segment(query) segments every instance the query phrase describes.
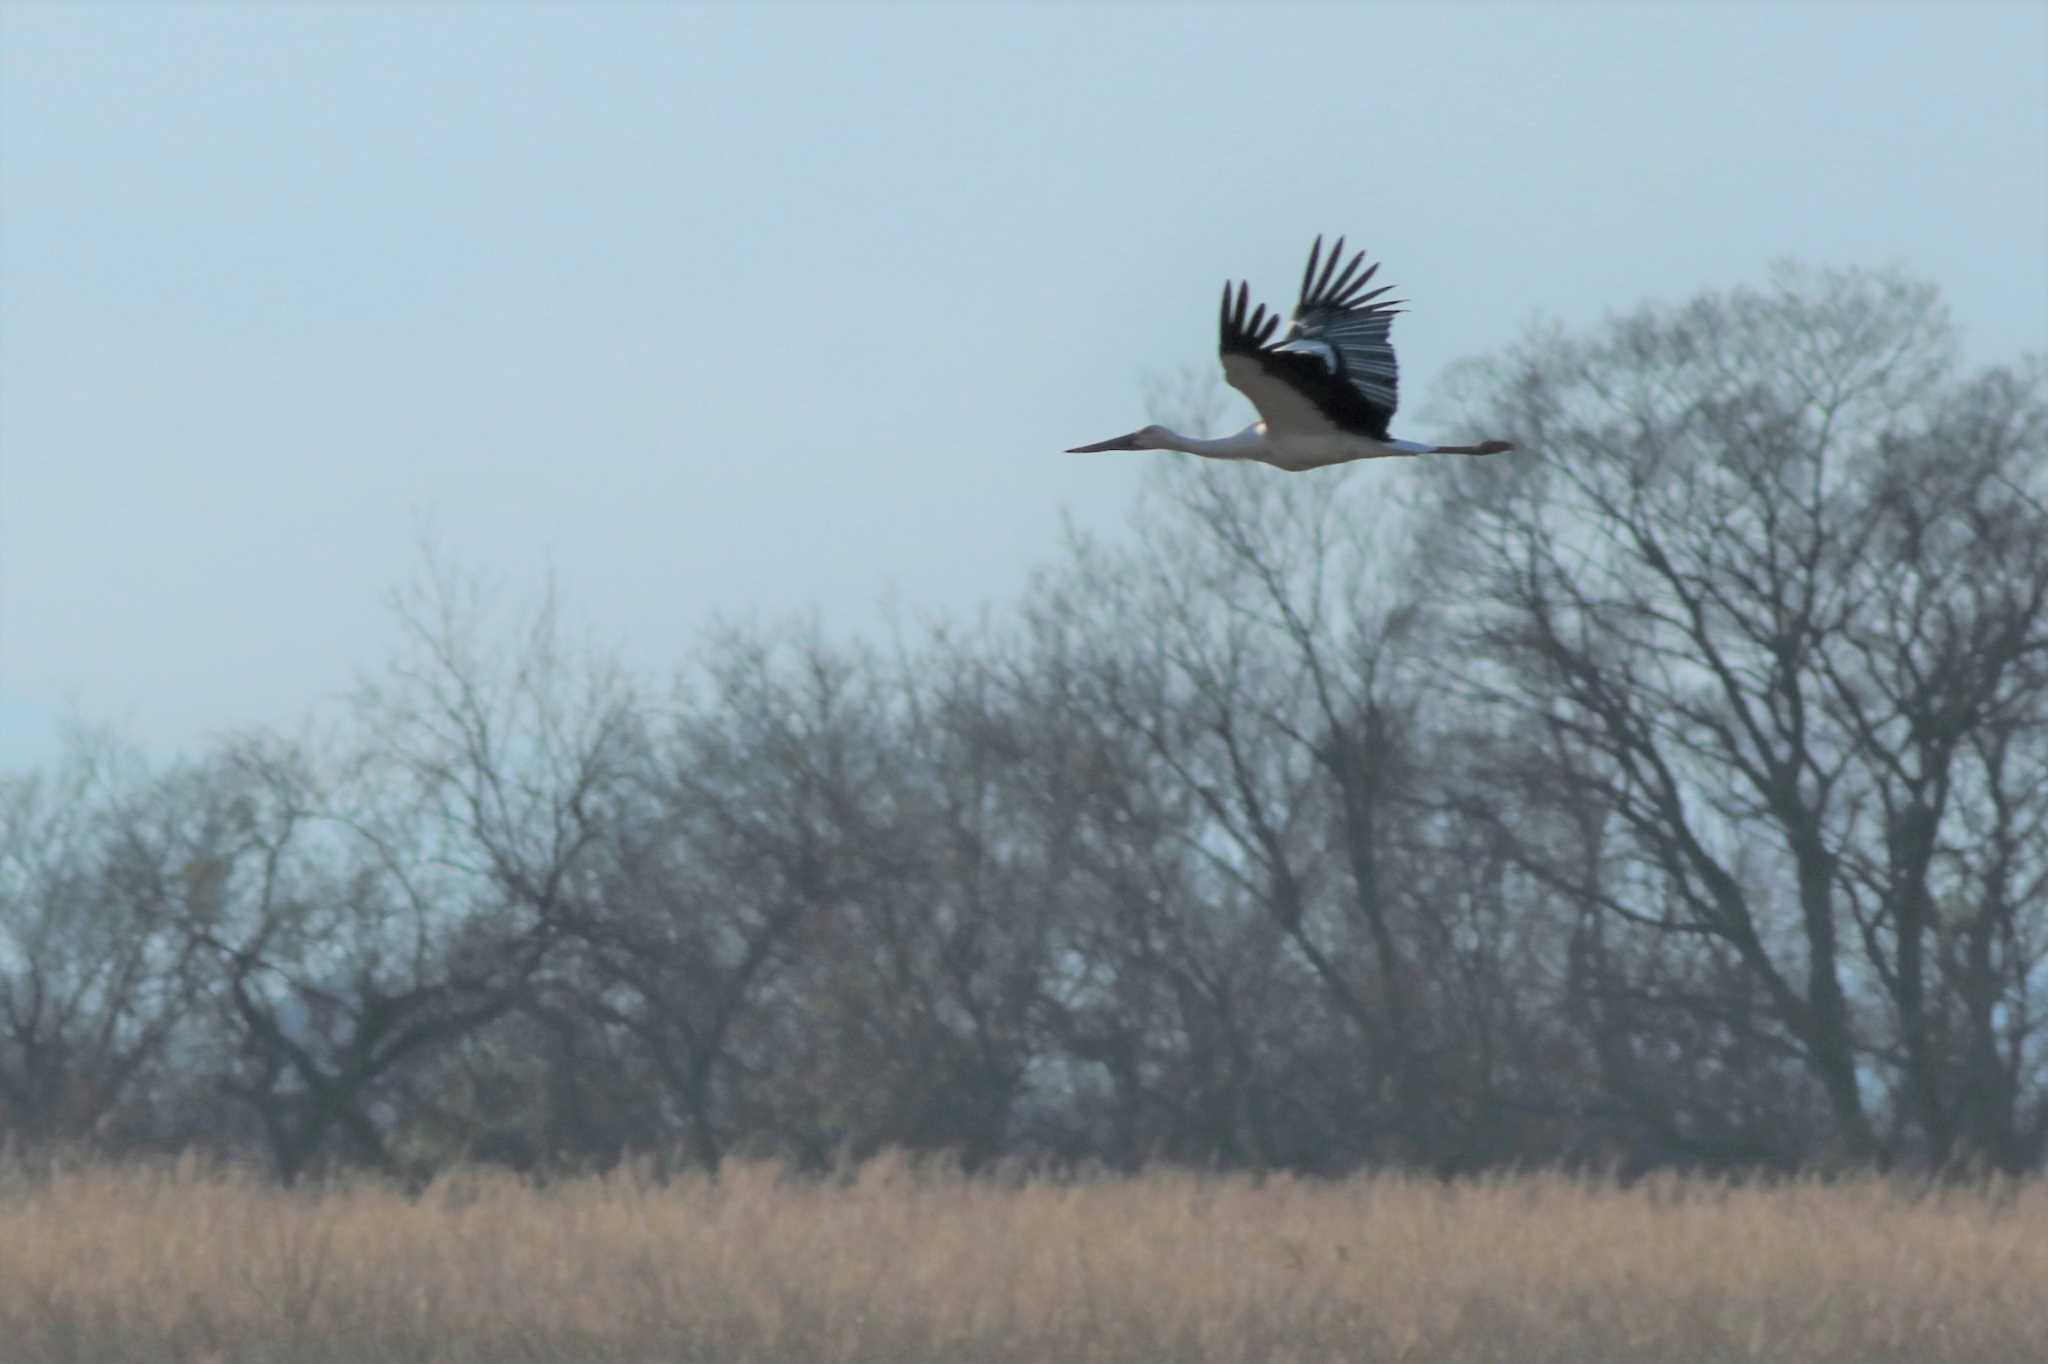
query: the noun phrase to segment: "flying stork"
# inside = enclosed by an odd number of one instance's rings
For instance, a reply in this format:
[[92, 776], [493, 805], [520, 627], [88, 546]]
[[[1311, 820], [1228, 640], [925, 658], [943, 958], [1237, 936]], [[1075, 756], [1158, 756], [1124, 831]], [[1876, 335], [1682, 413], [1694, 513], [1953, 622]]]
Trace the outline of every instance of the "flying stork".
[[1380, 267], [1376, 263], [1358, 274], [1366, 254], [1361, 250], [1338, 275], [1345, 240], [1340, 237], [1324, 263], [1321, 236], [1316, 237], [1288, 333], [1278, 344], [1268, 344], [1281, 319], [1262, 304], [1247, 317], [1248, 286], [1225, 284], [1222, 301], [1220, 354], [1226, 380], [1249, 398], [1262, 419], [1234, 435], [1205, 441], [1152, 424], [1127, 435], [1070, 449], [1069, 453], [1169, 448], [1215, 459], [1260, 461], [1293, 472], [1364, 459], [1437, 454], [1491, 455], [1514, 449], [1511, 443], [1492, 439], [1475, 446], [1433, 446], [1389, 437], [1389, 423], [1397, 407], [1397, 366], [1389, 330], [1400, 300], [1377, 301], [1391, 286], [1362, 292]]

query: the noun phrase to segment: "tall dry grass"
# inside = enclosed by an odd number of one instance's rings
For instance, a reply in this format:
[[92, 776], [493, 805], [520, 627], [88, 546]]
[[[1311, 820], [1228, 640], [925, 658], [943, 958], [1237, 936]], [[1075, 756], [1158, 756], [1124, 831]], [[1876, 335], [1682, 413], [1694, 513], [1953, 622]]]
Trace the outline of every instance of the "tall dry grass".
[[413, 1198], [368, 1182], [288, 1193], [227, 1172], [90, 1168], [0, 1182], [0, 1360], [9, 1361], [651, 1361], [1433, 1361], [1998, 1361], [2048, 1360], [2048, 1187], [1919, 1194], [1875, 1180], [1760, 1189], [1667, 1180], [1626, 1189], [1537, 1175], [1452, 1186], [1386, 1176], [1331, 1183], [1156, 1174], [1120, 1182], [985, 1184], [882, 1161], [838, 1186], [797, 1182], [761, 1166], [661, 1186], [623, 1176], [535, 1189], [510, 1177], [464, 1172]]

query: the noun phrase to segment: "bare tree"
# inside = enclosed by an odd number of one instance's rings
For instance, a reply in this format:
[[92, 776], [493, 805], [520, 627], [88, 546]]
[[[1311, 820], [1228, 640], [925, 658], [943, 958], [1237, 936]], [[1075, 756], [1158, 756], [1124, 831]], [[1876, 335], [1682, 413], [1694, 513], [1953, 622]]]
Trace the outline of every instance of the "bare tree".
[[109, 1147], [147, 1139], [166, 1115], [148, 1111], [152, 1080], [168, 1083], [172, 1042], [190, 1014], [197, 987], [189, 944], [176, 929], [192, 898], [205, 895], [204, 871], [224, 831], [220, 808], [189, 769], [153, 773], [109, 736], [72, 733], [53, 772], [0, 779], [0, 1135], [31, 1146], [61, 1144]]
[[1955, 380], [1947, 322], [1932, 289], [1892, 275], [1784, 270], [1768, 286], [1640, 312], [1581, 340], [1551, 333], [1464, 377], [1465, 400], [1509, 423], [1529, 453], [1518, 474], [1466, 471], [1441, 509], [1443, 565], [1474, 585], [1467, 693], [1513, 717], [1516, 757], [1490, 774], [1535, 813], [1490, 804], [1526, 869], [1598, 913], [1576, 958], [1585, 1020], [1601, 1037], [1609, 1082], [1639, 1101], [1656, 1039], [1694, 1038], [1671, 1054], [1689, 1068], [1747, 1067], [1768, 1086], [1782, 1073], [1760, 1060], [1791, 1051], [1824, 1100], [1836, 1149], [1847, 1156], [1985, 1161], [2009, 1169], [2039, 1161], [2048, 1118], [2035, 999], [2048, 940], [2048, 842], [2039, 837], [2048, 775], [2048, 515], [2048, 426], [2040, 365]]
[[[1487, 847], [1474, 851], [1435, 784], [1435, 744], [1448, 732], [1432, 689], [1428, 593], [1398, 548], [1406, 534], [1375, 471], [1312, 482], [1277, 480], [1254, 468], [1163, 469], [1130, 549], [1078, 543], [1072, 566], [1031, 605], [1067, 727], [1090, 734], [1082, 764], [1116, 760], [1098, 779], [1149, 820], [1161, 820], [1177, 872], [1139, 892], [1144, 875], [1120, 874], [1129, 923], [1182, 953], [1213, 937], [1213, 949], [1151, 958], [1185, 980], [1182, 997], [1207, 1000], [1229, 1041], [1237, 1143], [1218, 1146], [1225, 1158], [1323, 1164], [1375, 1156], [1455, 1165], [1477, 1155], [1512, 1105], [1505, 1043], [1526, 1035], [1495, 972], [1509, 966], [1480, 927], [1504, 913], [1504, 901], [1482, 882]], [[1286, 1153], [1262, 1132], [1321, 1136]], [[1116, 867], [1115, 830], [1104, 830], [1102, 867]], [[1236, 997], [1246, 975], [1265, 973], [1255, 998]]]
[[804, 1051], [775, 1043], [777, 1029], [792, 1025], [804, 1002], [789, 993], [789, 973], [868, 875], [856, 850], [877, 821], [873, 765], [888, 753], [867, 742], [861, 679], [819, 646], [798, 649], [787, 671], [769, 642], [734, 632], [710, 646], [701, 671], [680, 688], [668, 722], [638, 752], [627, 797], [615, 808], [605, 834], [605, 866], [590, 907], [576, 922], [577, 1010], [598, 1029], [628, 1038], [671, 1104], [674, 1121], [694, 1161], [715, 1169], [734, 1137], [776, 1125], [758, 1110], [768, 1074], [797, 1064]]
[[400, 1164], [390, 1141], [405, 1111], [408, 1072], [531, 999], [544, 968], [588, 892], [598, 826], [633, 733], [631, 700], [610, 668], [568, 658], [545, 602], [505, 641], [491, 637], [490, 603], [474, 583], [434, 563], [397, 607], [410, 647], [360, 698], [356, 741], [331, 752], [263, 736], [231, 743], [217, 763], [217, 783], [234, 794], [239, 842], [217, 870], [218, 903], [189, 926], [214, 962], [220, 1015], [232, 1038], [222, 1083], [260, 1117], [280, 1175], [294, 1179], [340, 1134], [356, 1159], [387, 1170]]
[[815, 1030], [802, 1040], [803, 1050], [840, 1079], [809, 1088], [829, 1104], [841, 1151], [859, 1157], [884, 1145], [952, 1151], [971, 1166], [1000, 1153], [1012, 1139], [1015, 1111], [1024, 1096], [1050, 961], [1055, 874], [1038, 842], [1016, 817], [1010, 771], [1016, 756], [1006, 703], [981, 650], [940, 633], [915, 651], [901, 646], [893, 657], [867, 655], [852, 666], [870, 688], [849, 736], [863, 760], [855, 805], [866, 817], [839, 831], [848, 889], [835, 913], [820, 922], [816, 950], [799, 970], [799, 1006]]
[[1061, 1115], [1045, 1124], [1049, 1146], [1131, 1167], [1156, 1158], [1256, 1166], [1307, 1164], [1324, 1123], [1289, 1105], [1315, 1105], [1319, 1086], [1300, 1075], [1297, 1044], [1322, 1026], [1328, 1013], [1309, 970], [1287, 947], [1283, 930], [1243, 877], [1220, 861], [1209, 810], [1183, 774], [1158, 757], [1147, 721], [1167, 722], [1180, 706], [1168, 670], [1150, 666], [1146, 636], [1123, 613], [1130, 598], [1094, 551], [1084, 549], [1070, 576], [1048, 582], [1030, 607], [1026, 643], [1002, 667], [1006, 807], [1014, 830], [1037, 845], [1055, 947], [1043, 1014], [1044, 1066], [1060, 1087]]

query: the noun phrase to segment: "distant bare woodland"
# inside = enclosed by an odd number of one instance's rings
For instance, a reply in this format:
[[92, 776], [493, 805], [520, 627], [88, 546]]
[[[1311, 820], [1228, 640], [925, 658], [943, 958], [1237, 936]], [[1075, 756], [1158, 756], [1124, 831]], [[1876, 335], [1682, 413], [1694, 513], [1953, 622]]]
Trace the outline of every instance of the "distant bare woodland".
[[773, 1167], [732, 1163], [718, 1180], [579, 1179], [540, 1190], [503, 1174], [455, 1173], [414, 1199], [367, 1180], [282, 1192], [267, 1181], [199, 1170], [84, 1168], [47, 1179], [12, 1178], [0, 1192], [0, 1346], [7, 1361], [294, 1361], [890, 1361], [1512, 1361], [1999, 1361], [2048, 1358], [2048, 1187], [2036, 1182], [1930, 1193], [1875, 1180], [1747, 1188], [1663, 1178], [1625, 1188], [1546, 1175], [1450, 1184], [1390, 1176], [1330, 1182], [1169, 1174], [1076, 1183], [973, 1181], [883, 1160], [836, 1184], [787, 1180]]
[[[1012, 608], [864, 643], [825, 623], [720, 629], [653, 674], [582, 638], [546, 591], [527, 603], [425, 547], [418, 577], [393, 595], [394, 650], [316, 727], [241, 731], [170, 762], [85, 730], [51, 770], [0, 775], [0, 1149], [82, 1151], [111, 1164], [194, 1152], [250, 1164], [286, 1186], [355, 1170], [414, 1185], [464, 1163], [560, 1173], [660, 1157], [712, 1172], [736, 1155], [819, 1169], [899, 1150], [949, 1154], [969, 1169], [1014, 1162], [1344, 1175], [1352, 1172], [1962, 1170], [2048, 1174], [2048, 357], [1966, 371], [1938, 290], [1893, 271], [1783, 267], [1760, 284], [1642, 308], [1574, 333], [1547, 327], [1446, 377], [1443, 426], [1517, 439], [1516, 456], [1301, 478], [1198, 461], [1160, 465], [1122, 535], [1071, 535]], [[1279, 1343], [1350, 1338], [1313, 1324], [1349, 1299], [1318, 1297], [1257, 1324]], [[1877, 1331], [1902, 1297], [1888, 1286], [1838, 1313]], [[1128, 1320], [1132, 1357], [1184, 1348]], [[1077, 1339], [1027, 1311], [1037, 1354]], [[1002, 1297], [962, 1318], [998, 1340]]]

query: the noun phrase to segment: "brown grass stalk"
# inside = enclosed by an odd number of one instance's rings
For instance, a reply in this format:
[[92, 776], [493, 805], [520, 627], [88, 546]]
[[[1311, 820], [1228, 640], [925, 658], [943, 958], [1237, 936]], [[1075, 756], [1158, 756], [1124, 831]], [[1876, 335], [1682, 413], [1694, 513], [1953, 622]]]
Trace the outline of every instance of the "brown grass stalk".
[[627, 1174], [535, 1187], [506, 1175], [458, 1172], [414, 1198], [370, 1181], [285, 1192], [248, 1176], [199, 1168], [79, 1168], [0, 1182], [0, 1361], [162, 1362], [755, 1361], [778, 1364], [944, 1361], [1428, 1361], [1432, 1364], [1645, 1361], [1997, 1361], [2048, 1359], [2048, 1185], [1925, 1190], [1873, 1179], [1746, 1188], [1671, 1178], [1627, 1187], [1534, 1174], [1452, 1185], [1388, 1176], [1325, 1182], [1156, 1173], [1129, 1180], [980, 1182], [885, 1159], [840, 1182], [804, 1182], [762, 1165], [661, 1184]]

